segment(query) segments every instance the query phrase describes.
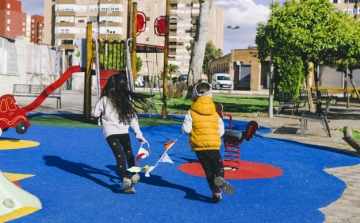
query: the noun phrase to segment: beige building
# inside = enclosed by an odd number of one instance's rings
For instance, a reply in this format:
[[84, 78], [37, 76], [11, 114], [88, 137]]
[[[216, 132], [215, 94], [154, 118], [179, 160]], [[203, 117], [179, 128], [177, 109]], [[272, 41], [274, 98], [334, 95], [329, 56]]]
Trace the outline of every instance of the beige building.
[[[76, 38], [85, 38], [87, 23], [92, 21], [92, 33], [95, 38], [117, 38], [126, 39], [127, 29], [127, 0], [53, 0], [55, 1], [44, 0], [44, 42], [61, 50], [64, 50], [67, 56], [75, 54], [77, 50], [74, 44]], [[180, 69], [179, 73], [188, 73], [190, 57], [189, 53], [186, 49], [195, 35], [195, 22], [199, 15], [200, 9], [200, 4], [198, 0], [171, 0], [170, 20], [169, 53], [169, 63], [178, 65]], [[154, 35], [154, 22], [157, 17], [165, 15], [166, 7], [166, 1], [154, 0], [150, 1], [146, 0], [139, 0], [137, 3], [138, 10], [145, 14], [147, 22], [146, 30], [137, 37], [137, 43], [164, 46], [164, 37]], [[213, 42], [217, 48], [222, 48], [223, 42], [223, 10], [217, 7], [214, 1], [209, 22], [209, 31], [208, 40]], [[138, 56], [143, 60], [143, 65], [139, 74], [145, 76], [159, 75], [162, 69], [164, 60], [163, 54], [149, 53], [139, 53]]]
[[[262, 62], [253, 54], [257, 54], [257, 49], [235, 49], [233, 57], [234, 59], [232, 63], [232, 55], [231, 53], [215, 60], [209, 63], [209, 80], [217, 73], [226, 73], [231, 75], [234, 85], [234, 90], [243, 90], [258, 91], [262, 89], [266, 89], [268, 86], [268, 78], [270, 67], [270, 63], [269, 58]], [[234, 71], [232, 75], [231, 68], [231, 63], [234, 67]]]

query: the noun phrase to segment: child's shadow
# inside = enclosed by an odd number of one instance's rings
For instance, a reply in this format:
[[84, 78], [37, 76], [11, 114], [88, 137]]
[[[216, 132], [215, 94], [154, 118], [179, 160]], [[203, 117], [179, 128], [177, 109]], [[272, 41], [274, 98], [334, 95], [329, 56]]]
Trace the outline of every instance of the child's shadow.
[[[140, 172], [141, 178], [140, 182], [143, 183], [150, 185], [158, 186], [163, 187], [172, 188], [184, 191], [186, 194], [184, 198], [192, 200], [198, 200], [207, 203], [212, 203], [211, 198], [197, 193], [194, 189], [180, 185], [171, 183], [165, 180], [160, 176], [152, 174], [151, 177], [145, 177], [145, 175], [141, 173]], [[116, 166], [112, 165], [107, 165], [106, 167], [112, 171], [117, 171], [117, 170]]]
[[[112, 175], [107, 171], [91, 167], [91, 166], [85, 164], [73, 162], [66, 160], [63, 159], [57, 156], [44, 156], [43, 158], [45, 161], [45, 165], [50, 166], [54, 166], [66, 172], [86, 178], [104, 187], [108, 188], [115, 193], [122, 193], [122, 190], [120, 189], [120, 185], [116, 183], [115, 182], [115, 180], [120, 181], [120, 178], [116, 176]], [[92, 174], [97, 174], [105, 176], [109, 178], [111, 182], [113, 182], [116, 184], [114, 184], [110, 185], [99, 179], [91, 175]]]

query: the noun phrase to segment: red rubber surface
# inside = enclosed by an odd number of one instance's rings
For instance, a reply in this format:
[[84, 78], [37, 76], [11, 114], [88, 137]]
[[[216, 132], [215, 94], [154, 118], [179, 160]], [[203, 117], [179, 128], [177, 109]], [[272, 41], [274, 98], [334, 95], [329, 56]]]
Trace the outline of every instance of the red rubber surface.
[[[224, 167], [229, 166], [237, 166], [237, 169], [225, 170], [225, 179], [257, 179], [274, 178], [283, 175], [283, 170], [274, 166], [266, 164], [254, 162], [245, 161], [241, 161], [238, 163], [231, 161], [223, 161]], [[194, 176], [205, 177], [204, 172], [199, 162], [189, 162], [191, 163], [186, 163], [179, 166], [180, 171]]]

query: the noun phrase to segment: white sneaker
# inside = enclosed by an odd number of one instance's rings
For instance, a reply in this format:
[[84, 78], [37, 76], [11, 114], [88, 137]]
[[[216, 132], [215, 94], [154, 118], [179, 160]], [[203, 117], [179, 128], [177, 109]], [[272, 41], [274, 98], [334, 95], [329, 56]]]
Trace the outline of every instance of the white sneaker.
[[234, 194], [234, 190], [233, 186], [224, 179], [221, 177], [215, 177], [214, 181], [215, 185], [216, 185], [222, 189], [227, 195], [231, 195]]
[[136, 191], [132, 186], [130, 189], [124, 190], [124, 193], [127, 194], [135, 194], [136, 192]]
[[124, 191], [126, 190], [130, 190], [128, 189], [132, 188], [131, 180], [130, 179], [125, 177], [124, 179], [123, 177], [123, 182], [122, 186]]
[[140, 179], [140, 175], [137, 173], [131, 176], [131, 180], [132, 184], [136, 184]]

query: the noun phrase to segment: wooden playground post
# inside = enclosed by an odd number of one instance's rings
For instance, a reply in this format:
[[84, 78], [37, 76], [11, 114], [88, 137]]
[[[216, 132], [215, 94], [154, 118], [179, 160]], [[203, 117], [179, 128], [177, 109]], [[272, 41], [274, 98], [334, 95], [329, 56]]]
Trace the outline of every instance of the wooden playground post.
[[131, 30], [132, 24], [131, 26], [132, 22], [132, 17], [131, 19], [132, 15], [131, 17], [132, 13], [132, 0], [128, 0], [127, 16], [127, 34], [126, 32], [127, 39], [131, 37], [132, 29]]
[[83, 113], [87, 119], [90, 119], [91, 115], [91, 74], [92, 68], [91, 70], [92, 62], [92, 24], [93, 23], [89, 22], [87, 23], [86, 38], [86, 71], [84, 77], [84, 102]]
[[167, 98], [167, 88], [168, 82], [167, 78], [168, 72], [168, 62], [169, 36], [169, 32], [170, 12], [170, 0], [166, 0], [166, 27], [165, 42], [164, 57], [164, 61], [163, 80], [163, 101], [162, 114], [162, 118], [165, 119], [166, 118]]
[[[133, 17], [132, 28], [132, 39], [133, 37], [132, 45], [131, 62], [132, 69], [132, 73], [133, 83], [135, 83], [136, 71], [136, 60], [137, 52], [136, 54], [137, 42], [137, 8], [137, 4], [135, 1], [133, 4], [133, 14], [132, 19]], [[134, 90], [135, 92], [135, 88], [134, 86]]]

